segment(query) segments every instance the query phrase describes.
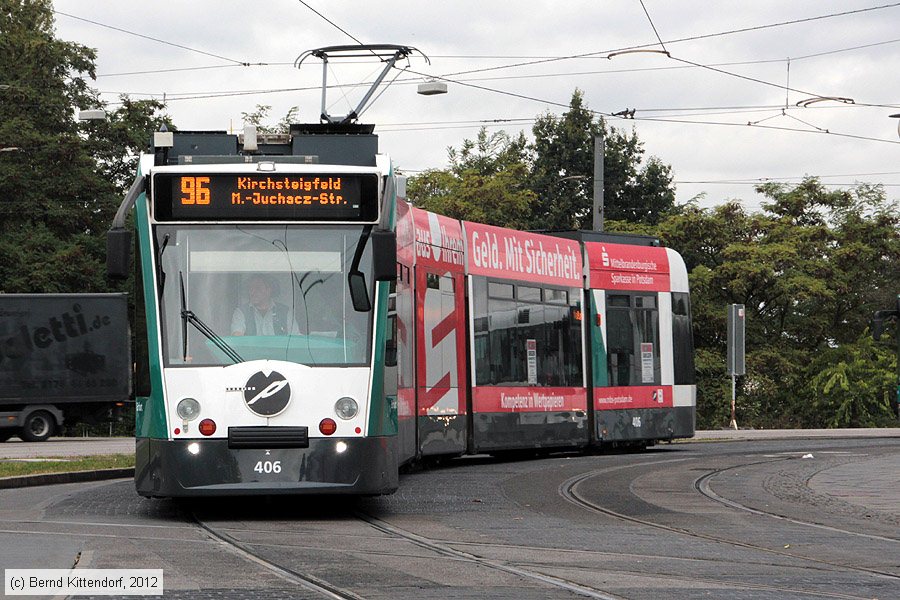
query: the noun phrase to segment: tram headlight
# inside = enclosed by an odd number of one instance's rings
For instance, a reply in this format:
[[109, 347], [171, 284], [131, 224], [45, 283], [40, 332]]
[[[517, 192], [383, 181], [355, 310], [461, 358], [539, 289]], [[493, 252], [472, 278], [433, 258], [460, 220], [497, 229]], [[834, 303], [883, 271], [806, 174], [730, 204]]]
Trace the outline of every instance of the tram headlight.
[[185, 421], [191, 421], [196, 419], [200, 413], [200, 404], [195, 398], [184, 398], [177, 404], [176, 411], [180, 418]]
[[353, 418], [357, 415], [359, 407], [357, 402], [353, 398], [347, 397], [342, 397], [335, 403], [335, 413], [341, 418], [345, 420], [349, 420]]

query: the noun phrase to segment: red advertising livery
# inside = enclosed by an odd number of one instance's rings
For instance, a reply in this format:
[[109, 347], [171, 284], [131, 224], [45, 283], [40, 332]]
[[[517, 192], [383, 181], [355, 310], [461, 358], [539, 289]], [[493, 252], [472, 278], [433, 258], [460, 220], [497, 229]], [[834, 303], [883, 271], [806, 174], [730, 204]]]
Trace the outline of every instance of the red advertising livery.
[[418, 456], [465, 452], [466, 429], [465, 313], [464, 294], [465, 246], [460, 221], [401, 204], [398, 214], [398, 279], [395, 305], [396, 311], [398, 354], [398, 422], [401, 447], [415, 447]]
[[693, 434], [695, 401], [693, 354], [687, 274], [683, 259], [674, 251], [667, 248], [585, 240], [584, 247], [588, 262], [587, 292], [589, 309], [594, 318], [591, 327], [592, 384], [591, 388], [596, 437], [601, 440], [662, 439]]
[[468, 249], [467, 274], [581, 288], [583, 273], [581, 251], [578, 243], [569, 240], [468, 222], [464, 222]]
[[597, 289], [620, 290], [640, 290], [660, 292], [671, 291], [667, 250], [664, 248], [648, 246], [637, 246], [609, 243], [587, 243], [585, 247], [590, 267], [590, 286]]
[[508, 448], [513, 444], [527, 443], [532, 447], [572, 446], [585, 445], [588, 441], [582, 434], [587, 428], [587, 385], [584, 373], [581, 297], [584, 273], [581, 247], [577, 241], [550, 236], [463, 222], [467, 245], [467, 270], [470, 286], [472, 325], [469, 337], [473, 370], [471, 397], [473, 416], [473, 443], [476, 451]]
[[398, 214], [398, 279], [394, 293], [398, 413], [401, 462], [431, 455], [576, 448], [606, 444], [649, 445], [658, 440], [694, 435], [695, 396], [687, 273], [680, 255], [647, 237], [578, 232], [555, 234], [525, 232], [455, 220], [400, 203]]

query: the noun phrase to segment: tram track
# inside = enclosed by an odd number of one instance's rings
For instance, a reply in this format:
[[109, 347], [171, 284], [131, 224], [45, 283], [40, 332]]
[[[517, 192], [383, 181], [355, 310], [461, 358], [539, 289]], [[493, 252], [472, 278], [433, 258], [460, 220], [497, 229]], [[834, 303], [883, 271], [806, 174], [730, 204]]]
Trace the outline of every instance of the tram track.
[[[463, 545], [486, 548], [525, 549], [530, 547], [507, 544], [477, 543], [459, 544], [451, 540], [436, 540], [403, 529], [362, 511], [356, 511], [353, 516], [379, 532], [440, 554], [449, 558], [478, 565], [535, 581], [585, 597], [606, 600], [624, 600], [625, 597], [540, 572], [551, 567], [545, 564], [523, 561], [504, 561], [491, 559], [458, 549], [452, 546]], [[345, 600], [362, 600], [364, 597], [348, 590], [339, 588], [321, 579], [282, 566], [265, 558], [224, 531], [214, 529], [195, 516], [195, 521], [210, 537], [245, 559], [265, 568], [284, 579], [326, 598]], [[671, 580], [706, 584], [750, 591], [772, 592], [788, 595], [802, 595], [843, 600], [867, 600], [872, 597], [824, 590], [809, 590], [694, 576], [688, 577], [671, 573], [659, 573], [654, 576]], [[629, 517], [602, 508], [603, 514], [683, 534], [691, 534], [685, 531]], [[623, 569], [613, 569], [610, 574], [645, 578], [651, 575], [645, 571], [634, 571]], [[596, 567], [566, 566], [567, 570], [589, 573], [596, 572]], [[698, 534], [704, 539], [735, 544], [733, 540]], [[762, 550], [766, 548], [737, 542], [739, 546]], [[595, 474], [589, 473], [582, 477], [574, 478], [574, 484]], [[598, 554], [594, 551], [562, 550], [568, 552]], [[787, 553], [776, 553], [781, 555], [812, 560]], [[844, 566], [827, 563], [829, 567]], [[583, 506], [584, 502], [578, 499], [577, 504]]]
[[282, 579], [325, 598], [333, 600], [365, 600], [364, 597], [358, 595], [351, 591], [339, 587], [312, 575], [302, 573], [274, 562], [253, 551], [251, 547], [228, 534], [217, 530], [201, 520], [196, 514], [192, 513], [191, 516], [196, 523], [210, 538], [219, 543], [229, 551], [246, 560], [264, 568]]
[[[702, 583], [717, 587], [726, 588], [733, 590], [742, 590], [768, 592], [776, 592], [785, 596], [798, 595], [831, 598], [842, 600], [873, 600], [870, 594], [865, 596], [818, 590], [806, 590], [793, 587], [786, 587], [751, 583], [697, 576], [696, 575], [688, 576], [669, 573], [658, 573], [650, 576], [646, 571], [636, 571], [620, 569], [606, 571], [610, 574], [630, 576], [643, 579], [653, 578], [671, 581], [678, 581], [691, 584]], [[568, 569], [589, 573], [596, 572], [592, 567], [574, 566]]]
[[[392, 525], [374, 516], [357, 510], [353, 516], [375, 530], [391, 537], [401, 539], [418, 547], [427, 549], [452, 559], [507, 573], [585, 597], [597, 600], [626, 600], [624, 597], [506, 562], [494, 560], [453, 548], [450, 542], [434, 540]], [[281, 578], [332, 600], [364, 600], [365, 597], [334, 585], [320, 578], [299, 572], [270, 560], [253, 550], [251, 546], [240, 541], [225, 531], [214, 528], [195, 515], [191, 515], [195, 522], [206, 534], [235, 554], [268, 570]], [[383, 554], [397, 558], [396, 554]]]
[[[616, 560], [622, 554], [588, 549], [547, 547], [526, 544], [461, 541], [443, 536], [427, 536], [391, 523], [376, 510], [354, 506], [341, 516], [366, 526], [372, 534], [356, 528], [344, 535], [370, 540], [363, 546], [373, 546], [380, 536], [394, 541], [395, 550], [388, 550], [389, 545], [364, 549], [344, 543], [341, 552], [358, 560], [422, 559], [420, 548], [460, 565], [459, 569], [482, 568], [536, 584], [551, 596], [553, 589], [582, 597], [606, 600], [622, 600], [628, 597], [621, 581], [671, 581], [677, 586], [701, 585], [716, 589], [787, 596], [861, 600], [875, 597], [862, 591], [804, 585], [795, 588], [773, 582], [732, 578], [701, 572], [688, 576], [665, 562], [675, 560], [708, 563], [728, 562], [724, 557], [686, 557], [637, 552], [632, 555], [640, 561], [663, 561], [652, 568], [635, 569]], [[590, 470], [566, 479], [556, 487], [561, 498], [579, 507], [622, 521], [692, 538], [757, 552], [759, 559], [745, 562], [761, 568], [772, 567], [797, 569], [800, 573], [855, 573], [880, 579], [879, 585], [895, 585], [884, 580], [896, 581], [900, 576], [883, 570], [849, 565], [835, 559], [819, 558], [730, 537], [700, 532], [678, 526], [670, 526], [608, 508], [587, 496], [585, 482], [596, 477], [635, 468], [666, 468], [681, 463], [693, 463], [694, 457], [671, 457]], [[273, 548], [316, 551], [317, 545], [308, 546], [299, 538], [291, 535], [278, 542], [250, 541], [269, 531], [265, 528], [222, 526], [206, 522], [196, 513], [191, 517], [213, 541], [228, 547], [230, 551], [317, 597], [359, 600], [367, 595], [366, 588], [349, 590], [317, 577], [283, 565], [283, 561], [271, 559]], [[744, 505], [719, 495], [711, 488], [716, 476], [740, 468], [792, 460], [795, 456], [763, 459], [752, 457], [736, 465], [703, 469], [704, 473], [684, 481], [691, 491], [728, 508], [764, 517], [785, 518], [781, 515]], [[604, 566], [535, 559], [535, 555], [546, 551], [596, 557], [604, 564], [607, 558], [613, 562]], [[833, 534], [858, 534], [848, 530], [787, 518], [792, 525], [812, 526]], [[892, 538], [860, 534], [863, 538], [881, 542], [898, 542]], [[616, 581], [614, 592], [608, 590], [605, 581]]]
[[[432, 544], [453, 550], [463, 547], [471, 548], [486, 552], [495, 551], [504, 552], [517, 551], [533, 553], [547, 553], [603, 559], [613, 559], [627, 557], [642, 561], [651, 560], [659, 560], [671, 562], [708, 563], [721, 563], [726, 566], [732, 563], [727, 559], [687, 557], [667, 554], [629, 553], [529, 545], [489, 542], [463, 541], [428, 538]], [[412, 553], [399, 554], [395, 552], [369, 550], [347, 551], [347, 554], [354, 554], [365, 557], [380, 556], [395, 558], [419, 558], [419, 555]], [[530, 568], [547, 568], [551, 566], [525, 560], [505, 560], [504, 564]], [[476, 562], [479, 557], [469, 552], [459, 551], [458, 555], [448, 555], [449, 558], [463, 562]], [[266, 534], [268, 530], [223, 528], [219, 531], [232, 531], [248, 534]], [[287, 549], [297, 549], [302, 547], [294, 544], [276, 543], [267, 543], [266, 548]], [[634, 572], [622, 569], [616, 569], [609, 572], [646, 576], [646, 572]], [[806, 570], [819, 570], [830, 573], [833, 569], [822, 566], [806, 566]], [[774, 562], [755, 561], [751, 564], [762, 567], [777, 566]], [[585, 567], [567, 566], [566, 568], [577, 570]], [[679, 578], [675, 575], [665, 574], [666, 577]], [[718, 580], [708, 580], [712, 582], [723, 583]], [[312, 551], [316, 546], [308, 546]], [[434, 546], [426, 546], [430, 549], [434, 550]], [[685, 580], [697, 580], [692, 577]], [[387, 533], [379, 528], [381, 533]]]
[[521, 577], [586, 597], [601, 600], [626, 600], [621, 596], [580, 584], [555, 576], [549, 575], [505, 561], [494, 560], [454, 548], [449, 543], [435, 540], [405, 530], [364, 512], [357, 511], [356, 516], [367, 523], [372, 527], [389, 535], [401, 538], [415, 545], [438, 553], [448, 557], [474, 563], [480, 566], [485, 567]]
[[[111, 548], [124, 528], [135, 529], [132, 515], [165, 516], [167, 521], [146, 520], [128, 543], [168, 541], [169, 537], [155, 534], [164, 529], [185, 530], [171, 540], [187, 545], [177, 552], [215, 557], [230, 567], [207, 576], [201, 585], [213, 589], [220, 580], [223, 594], [248, 589], [246, 577], [256, 577], [282, 597], [360, 599], [383, 595], [397, 585], [398, 597], [441, 597], [458, 589], [463, 594], [508, 595], [521, 588], [527, 597], [633, 598], [632, 592], [655, 590], [672, 597], [703, 590], [707, 594], [856, 600], [893, 597], [898, 577], [880, 556], [892, 552], [898, 539], [849, 531], [853, 521], [835, 520], [835, 528], [807, 522], [794, 507], [744, 491], [766, 489], [785, 499], [799, 498], [801, 508], [823, 498], [803, 495], [799, 489], [822, 469], [810, 461], [790, 463], [800, 455], [774, 457], [743, 451], [681, 456], [648, 453], [613, 462], [575, 461], [519, 470], [514, 465], [488, 463], [479, 474], [462, 480], [467, 489], [497, 482], [499, 493], [479, 495], [478, 504], [456, 503], [471, 497], [467, 491], [443, 498], [446, 480], [460, 481], [460, 473], [436, 470], [432, 479], [408, 482], [408, 497], [342, 502], [297, 503], [268, 500], [261, 512], [259, 504], [130, 502], [125, 490], [113, 495], [124, 503], [114, 514], [129, 517], [123, 522], [103, 523], [94, 515], [109, 512], [90, 497], [73, 497], [39, 520], [28, 512], [26, 532], [10, 526], [8, 534], [39, 533], [50, 525], [60, 530], [53, 535], [84, 536], [92, 549]], [[441, 499], [433, 513], [444, 516], [443, 503], [455, 507], [447, 513], [458, 518], [431, 520], [431, 509], [423, 513], [419, 491]], [[766, 533], [771, 531], [794, 535], [790, 551]], [[166, 553], [165, 544], [151, 544], [145, 551]], [[559, 529], [562, 518], [573, 531], [571, 538]], [[536, 483], [534, 473], [559, 472]], [[847, 545], [847, 553], [816, 548]], [[461, 529], [459, 514], [474, 516]], [[91, 516], [86, 520], [69, 520], [62, 515]], [[485, 538], [484, 526], [501, 532]], [[741, 530], [722, 529], [728, 523], [740, 524]], [[603, 519], [592, 517], [585, 509], [608, 516]], [[674, 533], [709, 543], [690, 542]], [[767, 521], [787, 514], [797, 518]], [[661, 533], [648, 535], [648, 525]], [[862, 553], [851, 558], [854, 547]]]
[[709, 499], [734, 509], [799, 525], [818, 529], [830, 532], [843, 534], [892, 543], [900, 543], [900, 539], [864, 533], [794, 518], [769, 511], [765, 511], [748, 506], [719, 495], [711, 489], [710, 483], [713, 478], [723, 473], [741, 468], [748, 465], [738, 465], [714, 470], [698, 478], [694, 483], [695, 489], [701, 494]]
[[[668, 572], [655, 574], [657, 578], [688, 583], [705, 583], [714, 586], [760, 591], [776, 592], [788, 595], [795, 594], [851, 600], [873, 600], [870, 595], [857, 595], [834, 592], [824, 592], [820, 590], [808, 590], [742, 582], [704, 577], [694, 575], [688, 576]], [[461, 543], [448, 540], [443, 540], [437, 543], [458, 546], [473, 546], [483, 548], [511, 550], [550, 551], [567, 554], [576, 554], [596, 556], [623, 557], [621, 553], [528, 546], [479, 542], [473, 543]], [[706, 563], [711, 559], [688, 558], [672, 556], [641, 554], [634, 554], [634, 558], [645, 559], [677, 560]], [[632, 570], [617, 568], [604, 570], [611, 575], [621, 575], [645, 579], [652, 576], [645, 570]], [[506, 566], [514, 566], [519, 569], [546, 569], [549, 565], [526, 561], [505, 561]], [[570, 565], [565, 567], [568, 570], [592, 574], [597, 572], [597, 567]], [[827, 570], [821, 567], [807, 567], [819, 570]], [[760, 565], [771, 565], [771, 563], [756, 563]]]
[[[541, 546], [506, 544], [483, 542], [460, 542], [449, 540], [441, 540], [441, 542], [457, 546], [504, 551], [517, 550], [533, 552], [553, 552], [566, 555], [614, 559], [627, 557], [637, 560], [662, 560], [671, 562], [706, 563], [720, 563], [724, 565], [731, 565], [733, 561], [723, 558], [707, 558], [687, 557], [668, 554], [630, 553], [564, 548]], [[779, 566], [772, 562], [762, 561], [753, 561], [753, 565], [764, 567]], [[829, 572], [834, 570], [823, 566], [811, 566], [803, 568]], [[526, 565], [528, 561], [516, 561], [515, 564]]]
[[[587, 472], [567, 479], [558, 488], [559, 495], [571, 503], [593, 512], [627, 522], [650, 527], [667, 532], [707, 541], [760, 552], [770, 555], [811, 563], [829, 570], [837, 569], [896, 580], [900, 580], [900, 576], [890, 572], [864, 567], [858, 567], [824, 559], [811, 557], [742, 541], [670, 526], [625, 514], [600, 505], [581, 495], [578, 490], [579, 485], [590, 479], [606, 473], [611, 469], [602, 469]], [[718, 502], [720, 497], [710, 490], [708, 483], [711, 476], [727, 469], [717, 469], [696, 479], [693, 485], [697, 492], [711, 500]], [[754, 514], [776, 518], [785, 518], [780, 515], [746, 507], [723, 498], [722, 504], [736, 510], [745, 509]], [[830, 592], [814, 591], [803, 592], [794, 587], [782, 591], [794, 593], [805, 593], [840, 598], [855, 598], [859, 597]], [[727, 467], [733, 469], [750, 465], [789, 460], [788, 458], [780, 458], [768, 461], [760, 461]], [[821, 527], [833, 533], [857, 533], [835, 528]], [[787, 520], [799, 525], [816, 526], [817, 524], [791, 519]], [[643, 463], [639, 465], [628, 465], [615, 468], [615, 470], [638, 466], [645, 466], [653, 463]], [[891, 542], [898, 541], [891, 538], [881, 538]], [[746, 584], [728, 582], [731, 584], [741, 586]], [[711, 495], [704, 493], [705, 488]]]

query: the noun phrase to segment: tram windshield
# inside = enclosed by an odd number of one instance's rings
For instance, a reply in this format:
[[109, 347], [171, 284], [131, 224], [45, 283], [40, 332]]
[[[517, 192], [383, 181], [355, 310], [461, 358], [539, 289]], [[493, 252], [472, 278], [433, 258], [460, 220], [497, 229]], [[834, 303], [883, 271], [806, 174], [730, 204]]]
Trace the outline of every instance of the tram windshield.
[[[157, 277], [161, 307], [164, 361], [167, 366], [201, 366], [228, 365], [243, 361], [265, 359], [290, 361], [313, 366], [355, 366], [369, 364], [372, 312], [354, 311], [347, 284], [348, 274], [362, 231], [362, 226], [337, 226], [325, 227], [233, 225], [197, 226], [157, 226], [156, 231]], [[370, 273], [371, 253], [367, 247], [358, 269]]]

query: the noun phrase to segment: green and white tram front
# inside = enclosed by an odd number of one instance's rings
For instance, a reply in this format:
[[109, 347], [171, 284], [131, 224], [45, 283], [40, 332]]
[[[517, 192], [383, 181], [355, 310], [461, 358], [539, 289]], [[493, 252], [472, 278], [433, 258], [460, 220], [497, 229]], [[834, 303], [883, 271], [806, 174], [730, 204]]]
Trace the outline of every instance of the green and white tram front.
[[395, 405], [384, 395], [383, 366], [388, 284], [373, 274], [373, 255], [381, 251], [371, 235], [379, 222], [386, 179], [369, 168], [336, 173], [279, 165], [277, 172], [260, 173], [258, 165], [231, 165], [221, 170], [203, 167], [202, 174], [178, 166], [155, 169], [150, 178], [150, 202], [136, 204], [149, 337], [159, 342], [150, 346], [151, 395], [139, 399], [136, 487], [142, 495], [165, 496], [300, 493], [388, 493], [397, 488], [396, 429]]

